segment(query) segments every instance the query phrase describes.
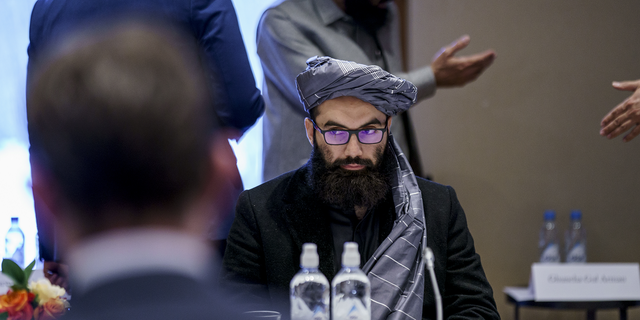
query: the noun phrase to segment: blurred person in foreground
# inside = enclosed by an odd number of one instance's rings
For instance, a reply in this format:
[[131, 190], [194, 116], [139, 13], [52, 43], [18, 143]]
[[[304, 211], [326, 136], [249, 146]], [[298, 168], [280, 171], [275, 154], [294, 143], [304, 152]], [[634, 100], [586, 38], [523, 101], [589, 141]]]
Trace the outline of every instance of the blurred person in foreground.
[[427, 245], [433, 250], [435, 258], [435, 273], [442, 297], [444, 318], [467, 319], [499, 319], [491, 287], [485, 275], [462, 209], [453, 188], [416, 177], [407, 159], [391, 133], [392, 116], [407, 109], [415, 102], [417, 89], [412, 83], [388, 73], [380, 68], [326, 57], [314, 57], [308, 61], [308, 68], [295, 79], [300, 99], [308, 116], [304, 121], [306, 137], [313, 150], [307, 163], [298, 169], [242, 193], [238, 201], [235, 220], [230, 232], [224, 262], [224, 278], [229, 281], [233, 293], [287, 314], [288, 298], [289, 281], [299, 269], [299, 257], [304, 243], [316, 243], [318, 251], [320, 271], [331, 281], [340, 269], [343, 244], [348, 241], [357, 241], [361, 259], [360, 264], [371, 282], [371, 319], [436, 319], [432, 280], [425, 278], [425, 261], [421, 254]]
[[[264, 109], [264, 101], [255, 83], [240, 31], [236, 13], [231, 0], [93, 0], [89, 1], [75, 0], [39, 0], [34, 3], [30, 24], [28, 54], [29, 54], [28, 75], [29, 82], [50, 45], [54, 45], [68, 34], [92, 25], [103, 25], [125, 18], [139, 18], [160, 20], [176, 24], [193, 37], [192, 41], [202, 48], [194, 61], [198, 61], [206, 71], [207, 88], [216, 101], [215, 111], [210, 114], [220, 126], [232, 129], [227, 131], [230, 138], [237, 139], [257, 121]], [[36, 195], [34, 201], [40, 241], [40, 255], [45, 261], [44, 268], [47, 276], [52, 282], [65, 286], [66, 267], [57, 263], [61, 261], [56, 251], [56, 231], [52, 227], [50, 214]], [[222, 248], [234, 214], [230, 213], [218, 226], [212, 226], [211, 239], [218, 242]], [[237, 188], [237, 195], [243, 189], [240, 179], [239, 183], [231, 187]]]
[[[463, 86], [475, 80], [491, 65], [497, 54], [492, 50], [465, 56], [455, 55], [470, 44], [470, 36], [464, 36], [444, 47], [435, 55], [431, 63], [404, 72], [402, 65], [402, 52], [399, 8], [391, 0], [281, 0], [264, 12], [257, 29], [257, 49], [264, 73], [263, 93], [266, 104], [263, 135], [264, 152], [263, 159], [264, 164], [263, 177], [265, 181], [297, 168], [306, 162], [311, 149], [303, 134], [290, 134], [303, 132], [302, 124], [306, 115], [299, 102], [294, 78], [306, 68], [306, 60], [314, 56], [330, 56], [334, 58], [369, 65], [376, 65], [393, 74], [410, 81], [418, 88], [417, 100], [421, 101], [434, 95], [437, 89]], [[423, 176], [416, 139], [408, 112], [398, 113], [394, 121], [393, 133], [418, 176]]]
[[613, 87], [619, 90], [631, 91], [634, 93], [611, 110], [601, 121], [601, 126], [600, 135], [607, 137], [608, 139], [612, 139], [629, 130], [632, 130], [624, 136], [623, 141], [628, 142], [640, 134], [640, 79], [635, 81], [613, 82]]
[[229, 179], [234, 179], [235, 159], [224, 134], [217, 130], [211, 116], [211, 101], [197, 61], [198, 53], [192, 39], [171, 28], [131, 22], [122, 22], [106, 28], [87, 31], [66, 41], [47, 58], [32, 80], [27, 102], [32, 149], [33, 191], [54, 214], [57, 229], [62, 231], [59, 239], [63, 257], [68, 263], [70, 280], [73, 291], [72, 308], [67, 317], [73, 319], [238, 319], [214, 286], [215, 258], [205, 236], [209, 222], [231, 205], [226, 185]]

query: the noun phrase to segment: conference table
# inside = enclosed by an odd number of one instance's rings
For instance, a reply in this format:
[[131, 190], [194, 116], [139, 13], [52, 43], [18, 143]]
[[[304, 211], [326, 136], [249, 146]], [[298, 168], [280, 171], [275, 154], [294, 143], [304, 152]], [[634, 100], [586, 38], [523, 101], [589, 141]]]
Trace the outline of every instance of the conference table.
[[[514, 320], [519, 320], [520, 307], [527, 307], [560, 310], [586, 310], [586, 320], [596, 320], [596, 310], [615, 309], [619, 309], [619, 320], [627, 320], [627, 312], [628, 308], [640, 306], [640, 300], [630, 301], [556, 301], [548, 302], [536, 301], [531, 298], [520, 296], [511, 291], [505, 290], [507, 302], [515, 306], [514, 315]], [[522, 288], [521, 289], [526, 290], [526, 288]]]

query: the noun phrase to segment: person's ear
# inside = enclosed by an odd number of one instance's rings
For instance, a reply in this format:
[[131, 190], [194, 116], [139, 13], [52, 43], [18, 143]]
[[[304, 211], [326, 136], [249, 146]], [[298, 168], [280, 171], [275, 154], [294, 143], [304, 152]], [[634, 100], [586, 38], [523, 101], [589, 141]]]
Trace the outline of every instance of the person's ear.
[[63, 255], [67, 247], [75, 242], [86, 229], [78, 214], [77, 209], [71, 205], [62, 193], [60, 187], [57, 182], [47, 169], [32, 158], [31, 161], [31, 184], [36, 212], [37, 224], [50, 231], [59, 230], [63, 230], [63, 232], [56, 232], [56, 243], [52, 245], [60, 252], [55, 255]]
[[387, 117], [387, 130], [389, 134], [391, 131], [392, 117], [388, 116], [390, 117]]
[[60, 213], [61, 201], [59, 192], [56, 190], [60, 190], [54, 185], [54, 180], [47, 171], [34, 160], [31, 160], [32, 192], [33, 190], [34, 201], [38, 202], [40, 206], [44, 206], [46, 210], [42, 210], [52, 214], [54, 219], [58, 219], [63, 218], [58, 216]]
[[312, 147], [313, 147], [313, 143], [314, 139], [313, 139], [315, 131], [315, 129], [312, 122], [310, 118], [306, 117], [304, 122], [307, 136], [308, 140]]
[[211, 171], [211, 182], [214, 186], [221, 187], [219, 183], [223, 183], [228, 187], [242, 191], [243, 187], [241, 177], [237, 165], [237, 159], [229, 142], [228, 139], [233, 138], [226, 130], [220, 130], [212, 140], [210, 151]]
[[186, 229], [200, 236], [204, 234], [216, 236], [215, 234], [218, 230], [222, 221], [226, 221], [228, 215], [232, 214], [236, 199], [243, 190], [243, 186], [240, 174], [236, 164], [237, 160], [229, 143], [228, 139], [233, 138], [233, 131], [218, 130], [212, 138], [209, 149], [209, 159], [210, 171], [202, 195], [196, 203], [196, 210], [189, 210], [183, 217], [183, 223]]

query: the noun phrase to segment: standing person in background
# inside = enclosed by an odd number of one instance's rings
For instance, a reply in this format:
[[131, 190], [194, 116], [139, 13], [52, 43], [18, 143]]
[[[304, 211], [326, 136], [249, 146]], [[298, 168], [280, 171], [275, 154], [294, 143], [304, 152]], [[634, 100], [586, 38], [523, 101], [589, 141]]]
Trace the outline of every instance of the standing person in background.
[[624, 142], [628, 142], [640, 134], [640, 79], [635, 81], [613, 82], [613, 87], [619, 90], [633, 91], [634, 93], [614, 108], [605, 116], [601, 122], [601, 128], [600, 135], [607, 137], [608, 139], [612, 139], [626, 131], [631, 130], [623, 139]]
[[[407, 73], [402, 73], [399, 19], [398, 10], [393, 1], [383, 0], [286, 0], [265, 11], [258, 26], [257, 43], [265, 78], [263, 93], [267, 105], [264, 120], [264, 164], [263, 179], [267, 180], [303, 165], [312, 151], [303, 134], [292, 134], [292, 130], [302, 132], [305, 113], [300, 105], [294, 81], [297, 74], [305, 70], [307, 59], [314, 56], [326, 56], [380, 67], [414, 83], [418, 89], [418, 101], [433, 95], [437, 88], [462, 86], [476, 79], [494, 61], [495, 53], [491, 50], [470, 56], [454, 57], [455, 53], [467, 46], [470, 40], [468, 36], [462, 37], [440, 51], [430, 65], [414, 69]], [[419, 176], [421, 170], [417, 160], [418, 154], [408, 116], [405, 112], [395, 120], [394, 135], [409, 158]]]
[[[200, 47], [200, 54], [196, 58], [207, 71], [206, 78], [211, 96], [216, 98], [217, 106], [212, 116], [220, 126], [231, 129], [228, 133], [229, 138], [239, 139], [244, 132], [256, 122], [264, 110], [264, 102], [255, 83], [239, 28], [235, 11], [231, 0], [94, 0], [90, 1], [70, 0], [37, 0], [34, 6], [31, 19], [30, 32], [28, 75], [28, 83], [38, 66], [48, 44], [54, 44], [67, 34], [92, 24], [108, 23], [112, 20], [132, 16], [169, 21], [191, 34], [194, 40]], [[42, 203], [41, 199], [34, 195], [36, 218], [40, 239], [40, 255], [45, 261], [45, 273], [51, 281], [64, 286], [65, 268], [57, 264], [58, 258], [55, 243], [56, 236], [48, 210]], [[220, 233], [212, 235], [213, 239], [219, 241], [226, 238], [225, 230]], [[236, 189], [238, 193], [243, 190], [241, 180], [236, 179], [237, 184], [229, 187]], [[225, 221], [221, 225], [230, 225], [231, 221]], [[238, 169], [234, 169], [235, 173], [239, 176]], [[233, 219], [231, 213], [227, 220]], [[224, 240], [220, 246], [224, 249]], [[31, 135], [31, 124], [28, 131]], [[34, 147], [32, 143], [31, 153]]]
[[225, 295], [215, 288], [215, 258], [205, 235], [209, 221], [228, 210], [233, 203], [227, 183], [235, 178], [235, 158], [225, 135], [220, 133], [212, 118], [212, 104], [192, 39], [164, 25], [162, 29], [137, 22], [122, 22], [104, 29], [87, 31], [72, 38], [47, 58], [33, 76], [27, 102], [32, 148], [33, 190], [55, 217], [61, 253], [69, 265], [69, 275], [73, 290], [73, 308], [65, 319], [241, 319], [240, 310], [224, 302]]

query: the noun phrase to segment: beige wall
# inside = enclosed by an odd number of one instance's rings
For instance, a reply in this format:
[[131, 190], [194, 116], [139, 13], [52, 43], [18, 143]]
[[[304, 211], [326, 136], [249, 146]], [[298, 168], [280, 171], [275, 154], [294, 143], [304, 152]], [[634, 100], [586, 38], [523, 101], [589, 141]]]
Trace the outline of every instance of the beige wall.
[[[582, 209], [588, 233], [588, 259], [592, 262], [640, 262], [640, 138], [625, 144], [619, 138], [609, 141], [598, 135], [600, 121], [604, 114], [630, 94], [611, 89], [610, 81], [640, 78], [640, 0], [529, 0], [408, 0], [409, 66], [416, 67], [430, 62], [432, 55], [443, 45], [464, 34], [471, 35], [471, 45], [461, 53], [468, 54], [492, 48], [498, 53], [495, 63], [479, 80], [463, 88], [439, 90], [435, 97], [414, 107], [412, 114], [418, 137], [424, 168], [437, 182], [454, 186], [467, 213], [469, 224], [503, 319], [513, 319], [513, 307], [505, 303], [503, 286], [527, 284], [531, 263], [537, 259], [538, 232], [544, 209], [556, 209], [561, 230], [567, 227], [571, 208]], [[584, 313], [575, 311], [553, 312], [525, 309], [521, 313], [521, 319], [584, 319]], [[607, 311], [598, 313], [599, 319], [615, 319], [618, 313]], [[637, 307], [629, 313], [630, 319], [640, 319], [640, 311]]]

